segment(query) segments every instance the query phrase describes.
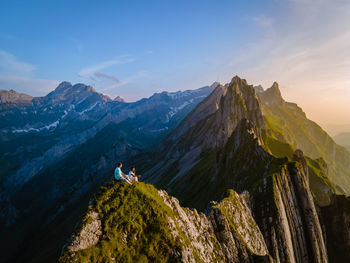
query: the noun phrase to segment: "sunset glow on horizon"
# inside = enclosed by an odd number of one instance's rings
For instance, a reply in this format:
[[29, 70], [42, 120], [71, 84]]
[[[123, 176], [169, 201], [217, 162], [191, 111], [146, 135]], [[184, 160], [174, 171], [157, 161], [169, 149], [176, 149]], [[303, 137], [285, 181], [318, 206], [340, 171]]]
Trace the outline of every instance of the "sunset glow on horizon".
[[350, 7], [350, 2], [343, 0], [272, 0], [266, 1], [175, 1], [165, 4], [161, 1], [137, 1], [137, 5], [119, 1], [103, 1], [97, 8], [92, 1], [29, 2], [13, 1], [1, 4], [0, 15], [0, 89], [12, 89], [34, 96], [43, 96], [55, 88], [60, 81], [80, 82], [94, 86], [96, 90], [112, 97], [120, 96], [129, 101], [134, 101], [161, 91], [173, 91], [199, 88], [217, 81], [223, 84], [229, 82], [234, 75], [247, 79], [248, 83], [269, 88], [274, 81], [278, 81], [284, 99], [296, 103], [303, 108], [309, 118], [320, 124], [350, 124]]

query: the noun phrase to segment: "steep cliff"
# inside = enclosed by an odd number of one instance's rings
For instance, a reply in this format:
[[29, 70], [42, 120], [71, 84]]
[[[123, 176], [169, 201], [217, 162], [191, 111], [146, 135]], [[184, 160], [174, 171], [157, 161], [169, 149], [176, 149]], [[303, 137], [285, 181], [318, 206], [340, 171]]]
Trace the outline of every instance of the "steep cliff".
[[[158, 191], [151, 185], [141, 183], [131, 186], [120, 183], [111, 183], [101, 189], [94, 199], [79, 226], [68, 243], [60, 260], [64, 262], [296, 262], [335, 262], [340, 259], [349, 261], [349, 218], [348, 199], [336, 196], [343, 189], [337, 183], [348, 178], [334, 181], [334, 171], [341, 171], [345, 166], [337, 166], [337, 160], [348, 157], [337, 150], [338, 146], [324, 137], [333, 152], [325, 159], [323, 146], [319, 148], [317, 140], [311, 140], [310, 136], [319, 132], [305, 117], [296, 105], [284, 102], [276, 82], [267, 92], [255, 87], [236, 76], [231, 82], [223, 86], [219, 84], [198, 91], [156, 94], [149, 99], [121, 107], [113, 107], [108, 116], [112, 121], [86, 141], [72, 150], [67, 157], [57, 162], [43, 173], [34, 176], [12, 198], [18, 208], [22, 208], [22, 222], [37, 227], [41, 225], [49, 234], [40, 236], [40, 242], [27, 246], [26, 256], [18, 255], [17, 262], [38, 261], [46, 262], [58, 255], [57, 243], [52, 240], [56, 228], [63, 232], [58, 235], [60, 241], [68, 235], [81, 210], [87, 205], [90, 194], [110, 176], [116, 160], [125, 162], [126, 167], [137, 165], [138, 170], [144, 169], [143, 180], [165, 190]], [[152, 127], [163, 129], [164, 125], [169, 128], [177, 126], [156, 150], [149, 153], [144, 149], [153, 150], [154, 138], [160, 141], [163, 130], [152, 137], [148, 137]], [[184, 116], [187, 109], [202, 97], [202, 93], [214, 88], [212, 93], [200, 103], [176, 126]], [[303, 120], [299, 130], [291, 124], [292, 116]], [[26, 207], [30, 207], [30, 213], [35, 212], [36, 217], [25, 216]], [[287, 114], [284, 120], [279, 119], [280, 110]], [[14, 227], [6, 235], [16, 237]], [[31, 258], [32, 246], [36, 251], [37, 257]], [[299, 148], [306, 149], [312, 156], [303, 153]], [[52, 244], [42, 247], [47, 238]], [[275, 110], [274, 115], [267, 115], [268, 110]], [[303, 136], [308, 138], [304, 144]], [[32, 194], [36, 191], [42, 195]]]
[[[242, 184], [237, 178], [251, 178], [247, 175], [254, 173], [258, 168], [266, 165], [265, 160], [260, 163], [261, 159], [269, 158], [262, 149], [257, 146], [262, 144], [262, 130], [265, 126], [258, 97], [252, 85], [248, 85], [247, 81], [235, 76], [230, 83], [224, 86], [220, 85], [187, 116], [166, 139], [162, 146], [158, 151], [154, 164], [145, 174], [146, 180], [168, 191], [180, 199], [186, 205], [202, 209], [206, 206], [209, 201], [217, 198], [217, 194], [221, 195], [223, 191], [233, 188], [234, 184]], [[233, 170], [223, 170], [223, 166], [230, 165], [229, 159], [237, 164]], [[212, 194], [204, 194], [201, 190], [204, 186]], [[246, 146], [249, 150], [244, 150]], [[253, 155], [248, 157], [249, 153]], [[231, 171], [233, 175], [229, 175]]]
[[140, 183], [131, 186], [122, 182], [113, 182], [102, 188], [91, 203], [84, 218], [64, 249], [60, 262], [329, 262], [324, 235], [310, 189], [308, 181], [301, 163], [284, 161], [274, 171], [260, 179], [249, 192], [245, 191], [240, 194], [232, 190], [227, 191], [219, 201], [210, 202], [204, 213], [196, 210], [182, 207], [177, 199], [168, 195], [164, 190], [157, 191], [152, 185]]
[[275, 82], [272, 87], [263, 92], [258, 93], [261, 100], [262, 110], [267, 130], [270, 135], [281, 142], [287, 143], [296, 149], [300, 149], [308, 156], [315, 159], [321, 158], [328, 164], [328, 177], [334, 184], [338, 193], [343, 193], [350, 194], [350, 153], [344, 148], [336, 144], [332, 138], [316, 123], [308, 119], [305, 113], [297, 104], [285, 101], [282, 97], [277, 83]]
[[[62, 247], [56, 240], [65, 239], [72, 229], [69, 223], [63, 226], [60, 238], [54, 237], [58, 218], [66, 218], [74, 206], [78, 210], [87, 205], [90, 196], [104, 183], [109, 180], [117, 161], [128, 161], [141, 152], [148, 151], [160, 143], [163, 137], [175, 126], [201, 101], [215, 88], [217, 84], [194, 90], [157, 93], [150, 97], [131, 103], [112, 101], [89, 86], [81, 84], [73, 85], [64, 81], [54, 91], [43, 97], [32, 98], [32, 103], [25, 107], [14, 105], [2, 109], [3, 99], [0, 103], [0, 233], [2, 237], [0, 245], [5, 250], [0, 255], [0, 262], [15, 262], [14, 257], [20, 257], [17, 262], [26, 262], [35, 249], [45, 262], [49, 261], [45, 256], [57, 253], [57, 247]], [[34, 248], [42, 246], [43, 242], [39, 237], [48, 235], [51, 234], [51, 245], [41, 250]], [[76, 216], [70, 220], [76, 221]]]
[[7, 109], [15, 107], [22, 107], [31, 106], [33, 97], [30, 96], [26, 94], [19, 93], [13, 90], [8, 90], [10, 91], [4, 90], [0, 90], [0, 110]]
[[[220, 201], [227, 190], [232, 189], [240, 193], [249, 192], [252, 213], [264, 237], [270, 255], [277, 262], [329, 262], [324, 227], [318, 213], [320, 206], [325, 207], [331, 204], [331, 196], [337, 192], [336, 186], [328, 176], [329, 169], [323, 158], [314, 159], [304, 155], [301, 150], [297, 150], [287, 141], [282, 139], [264, 122], [269, 120], [263, 117], [263, 108], [254, 88], [244, 80], [235, 76], [229, 84], [219, 87], [190, 113], [166, 140], [163, 148], [159, 149], [159, 158], [155, 157], [156, 163], [146, 174], [146, 179], [178, 198], [183, 205], [204, 211], [211, 200]], [[281, 106], [285, 103], [278, 88], [278, 84], [274, 83], [273, 87], [265, 93], [265, 103]]]
[[141, 183], [131, 186], [124, 183], [119, 182], [109, 184], [101, 190], [94, 200], [82, 223], [68, 244], [59, 262], [198, 262], [270, 262], [270, 257], [263, 237], [252, 215], [244, 195], [239, 195], [232, 190], [228, 194], [220, 203], [211, 205], [206, 214], [198, 212], [194, 209], [182, 208], [177, 199], [168, 195], [165, 191], [158, 191], [151, 185]]

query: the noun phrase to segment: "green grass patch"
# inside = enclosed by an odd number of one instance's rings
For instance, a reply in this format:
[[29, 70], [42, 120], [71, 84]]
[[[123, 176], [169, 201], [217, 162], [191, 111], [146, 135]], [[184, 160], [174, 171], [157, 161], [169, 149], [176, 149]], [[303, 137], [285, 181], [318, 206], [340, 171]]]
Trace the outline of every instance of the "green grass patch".
[[176, 262], [177, 260], [173, 253], [180, 250], [181, 246], [180, 242], [172, 237], [167, 221], [167, 217], [173, 217], [173, 212], [164, 202], [158, 194], [157, 189], [151, 185], [142, 183], [135, 184], [131, 186], [123, 182], [112, 182], [105, 186], [95, 195], [94, 200], [93, 209], [98, 212], [102, 225], [102, 230], [103, 234], [97, 245], [75, 253], [72, 259], [69, 258], [69, 253], [65, 252], [64, 256], [60, 258], [60, 262], [69, 262], [73, 261], [82, 262], [113, 262], [112, 257], [117, 262]]

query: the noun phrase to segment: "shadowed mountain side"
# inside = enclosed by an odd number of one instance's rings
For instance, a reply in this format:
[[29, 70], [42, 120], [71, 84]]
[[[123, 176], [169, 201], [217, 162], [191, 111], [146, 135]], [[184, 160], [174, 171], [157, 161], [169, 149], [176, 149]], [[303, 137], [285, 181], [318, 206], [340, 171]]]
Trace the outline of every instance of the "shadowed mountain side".
[[308, 156], [315, 159], [319, 158], [323, 158], [328, 167], [328, 175], [330, 180], [335, 184], [338, 193], [346, 193], [348, 196], [350, 192], [350, 153], [344, 148], [336, 144], [333, 140], [321, 127], [311, 120], [307, 119], [306, 115], [297, 104], [284, 101], [279, 90], [278, 84], [274, 83], [272, 87], [263, 92], [258, 93], [261, 99], [263, 105], [262, 109], [268, 133], [274, 138], [282, 142], [288, 143], [296, 149], [300, 149]]

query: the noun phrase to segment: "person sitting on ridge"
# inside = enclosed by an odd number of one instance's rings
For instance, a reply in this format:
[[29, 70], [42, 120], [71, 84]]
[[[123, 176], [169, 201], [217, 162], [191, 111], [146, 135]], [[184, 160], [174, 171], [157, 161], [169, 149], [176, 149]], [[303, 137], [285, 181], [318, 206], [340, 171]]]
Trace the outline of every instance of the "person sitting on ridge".
[[116, 180], [126, 181], [127, 183], [132, 184], [129, 179], [128, 176], [121, 171], [122, 165], [122, 163], [118, 163], [116, 170], [115, 168], [114, 176]]
[[138, 182], [138, 178], [142, 176], [140, 175], [136, 175], [135, 167], [133, 167], [130, 171], [128, 175], [130, 181], [134, 181], [133, 180], [136, 182]]

